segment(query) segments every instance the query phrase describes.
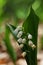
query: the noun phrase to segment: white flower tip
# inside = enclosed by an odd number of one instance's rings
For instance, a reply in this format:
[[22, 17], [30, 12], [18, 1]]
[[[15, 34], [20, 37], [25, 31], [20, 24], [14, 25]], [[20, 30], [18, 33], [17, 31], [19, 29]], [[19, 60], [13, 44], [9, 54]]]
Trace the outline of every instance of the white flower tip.
[[30, 34], [28, 34], [28, 39], [32, 39], [32, 35]]
[[32, 47], [33, 50], [37, 47], [33, 44]]
[[33, 43], [30, 39], [28, 42], [29, 46], [32, 46], [33, 44]]
[[22, 26], [18, 26], [17, 28], [18, 30], [22, 30]]
[[24, 39], [26, 38], [22, 39], [22, 43], [26, 43], [26, 39]]
[[26, 56], [26, 52], [23, 52], [22, 55], [24, 58]]
[[15, 29], [14, 32], [17, 36], [18, 33], [18, 29]]
[[19, 34], [23, 34], [23, 31], [20, 31]]
[[19, 47], [22, 48], [25, 46], [22, 44], [21, 43]]
[[20, 43], [22, 43], [22, 38], [18, 38], [20, 39], [16, 40]]
[[20, 38], [22, 36], [18, 34], [17, 33], [17, 38]]
[[22, 36], [23, 32], [24, 31], [20, 31], [17, 36], [17, 38], [20, 38]]

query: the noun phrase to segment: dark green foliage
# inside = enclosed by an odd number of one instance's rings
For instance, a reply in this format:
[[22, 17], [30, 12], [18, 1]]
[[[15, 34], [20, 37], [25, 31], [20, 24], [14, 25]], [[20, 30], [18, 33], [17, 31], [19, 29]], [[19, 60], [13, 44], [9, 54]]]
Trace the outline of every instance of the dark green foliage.
[[[1, 18], [0, 19], [5, 18], [3, 17], [7, 18], [8, 16], [8, 18], [12, 16], [14, 16], [15, 21], [18, 22], [19, 19], [25, 20], [29, 13], [30, 8], [31, 4], [33, 8], [39, 17], [41, 21], [42, 20], [43, 22], [43, 0], [17, 0], [19, 1], [15, 0], [0, 0], [0, 16]], [[2, 21], [1, 20], [1, 22], [2, 22]]]
[[[29, 8], [32, 4], [34, 1], [35, 0], [17, 0], [19, 1], [15, 0], [6, 0], [6, 3], [4, 7], [3, 3], [1, 5], [3, 5], [2, 11], [4, 12], [2, 13], [4, 16], [8, 15], [6, 16], [14, 16], [14, 18], [18, 19], [19, 18], [23, 19], [27, 17]], [[2, 2], [4, 1], [2, 0]], [[5, 14], [3, 14], [3, 13], [4, 13]], [[0, 0], [0, 1], [1, 1], [1, 0]]]
[[[17, 0], [19, 1], [15, 0], [6, 0], [7, 3], [6, 4], [4, 8], [4, 9], [7, 14], [15, 16], [17, 19], [19, 18], [23, 19], [27, 17], [28, 15], [30, 6], [33, 5], [33, 7], [35, 10], [35, 11], [42, 21], [43, 19], [43, 0]], [[41, 13], [40, 14], [40, 12], [41, 12]]]
[[[26, 33], [30, 32], [28, 33], [32, 34], [33, 38], [32, 40], [35, 45], [36, 45], [36, 49], [35, 50], [31, 50], [30, 48], [30, 54], [27, 54], [26, 60], [27, 60], [28, 65], [29, 65], [28, 60], [29, 57], [29, 59], [31, 64], [30, 65], [37, 65], [37, 38], [38, 26], [39, 20], [38, 16], [37, 16], [32, 8], [31, 9], [30, 14], [26, 20], [23, 25], [24, 29], [24, 30]], [[31, 56], [28, 56], [29, 55]]]
[[35, 0], [35, 2], [33, 4], [33, 8], [38, 16], [39, 16], [40, 20], [43, 21], [43, 0]]
[[6, 7], [6, 11], [10, 12], [8, 13], [12, 12], [13, 14], [17, 13], [17, 11], [21, 9], [22, 11], [24, 7], [24, 9], [27, 8], [29, 5], [30, 7], [30, 3], [31, 4], [35, 1], [33, 0], [26, 0], [28, 1], [24, 0], [17, 0], [19, 1], [15, 0], [7, 0], [7, 3], [5, 7]]

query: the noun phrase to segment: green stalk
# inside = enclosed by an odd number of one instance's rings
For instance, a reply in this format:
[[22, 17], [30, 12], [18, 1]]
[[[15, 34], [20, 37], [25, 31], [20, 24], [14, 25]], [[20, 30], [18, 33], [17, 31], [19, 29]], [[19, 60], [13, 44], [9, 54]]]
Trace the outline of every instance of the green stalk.
[[11, 44], [9, 37], [10, 32], [8, 27], [6, 26], [5, 38], [5, 44], [7, 48], [7, 50], [10, 56], [14, 63], [15, 63], [16, 59], [17, 59], [17, 55]]

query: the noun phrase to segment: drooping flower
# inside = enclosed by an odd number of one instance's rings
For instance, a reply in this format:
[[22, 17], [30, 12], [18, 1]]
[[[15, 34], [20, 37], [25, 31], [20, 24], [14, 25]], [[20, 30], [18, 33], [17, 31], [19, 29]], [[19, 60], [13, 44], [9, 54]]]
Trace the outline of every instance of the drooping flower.
[[21, 43], [19, 47], [22, 48], [25, 46], [22, 44]]
[[24, 37], [22, 40], [22, 43], [26, 43], [26, 39]]
[[20, 39], [16, 40], [20, 43], [22, 43], [22, 38], [18, 38]]
[[32, 35], [30, 34], [28, 34], [28, 39], [32, 39]]
[[24, 58], [26, 56], [26, 52], [23, 52], [22, 55]]
[[33, 43], [30, 39], [28, 42], [28, 44], [31, 48], [33, 44]]
[[19, 38], [23, 35], [23, 31], [19, 31], [18, 35], [17, 33], [17, 38]]
[[17, 28], [19, 31], [22, 30], [22, 26], [18, 26]]
[[37, 47], [33, 44], [32, 47], [33, 50]]

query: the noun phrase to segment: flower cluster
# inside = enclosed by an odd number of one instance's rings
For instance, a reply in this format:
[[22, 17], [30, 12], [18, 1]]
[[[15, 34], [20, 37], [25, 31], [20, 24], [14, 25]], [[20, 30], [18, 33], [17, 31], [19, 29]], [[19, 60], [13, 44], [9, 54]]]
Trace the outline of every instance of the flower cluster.
[[[25, 43], [29, 42], [28, 43], [28, 45], [34, 50], [36, 47], [34, 43], [33, 45], [32, 39], [32, 35], [29, 33], [26, 34], [23, 30], [24, 29], [20, 26], [19, 26], [13, 31], [15, 32], [17, 37], [17, 42], [20, 44], [20, 48], [23, 48]], [[22, 55], [24, 55], [22, 56], [26, 55], [25, 51]], [[25, 35], [24, 37], [22, 36]]]

